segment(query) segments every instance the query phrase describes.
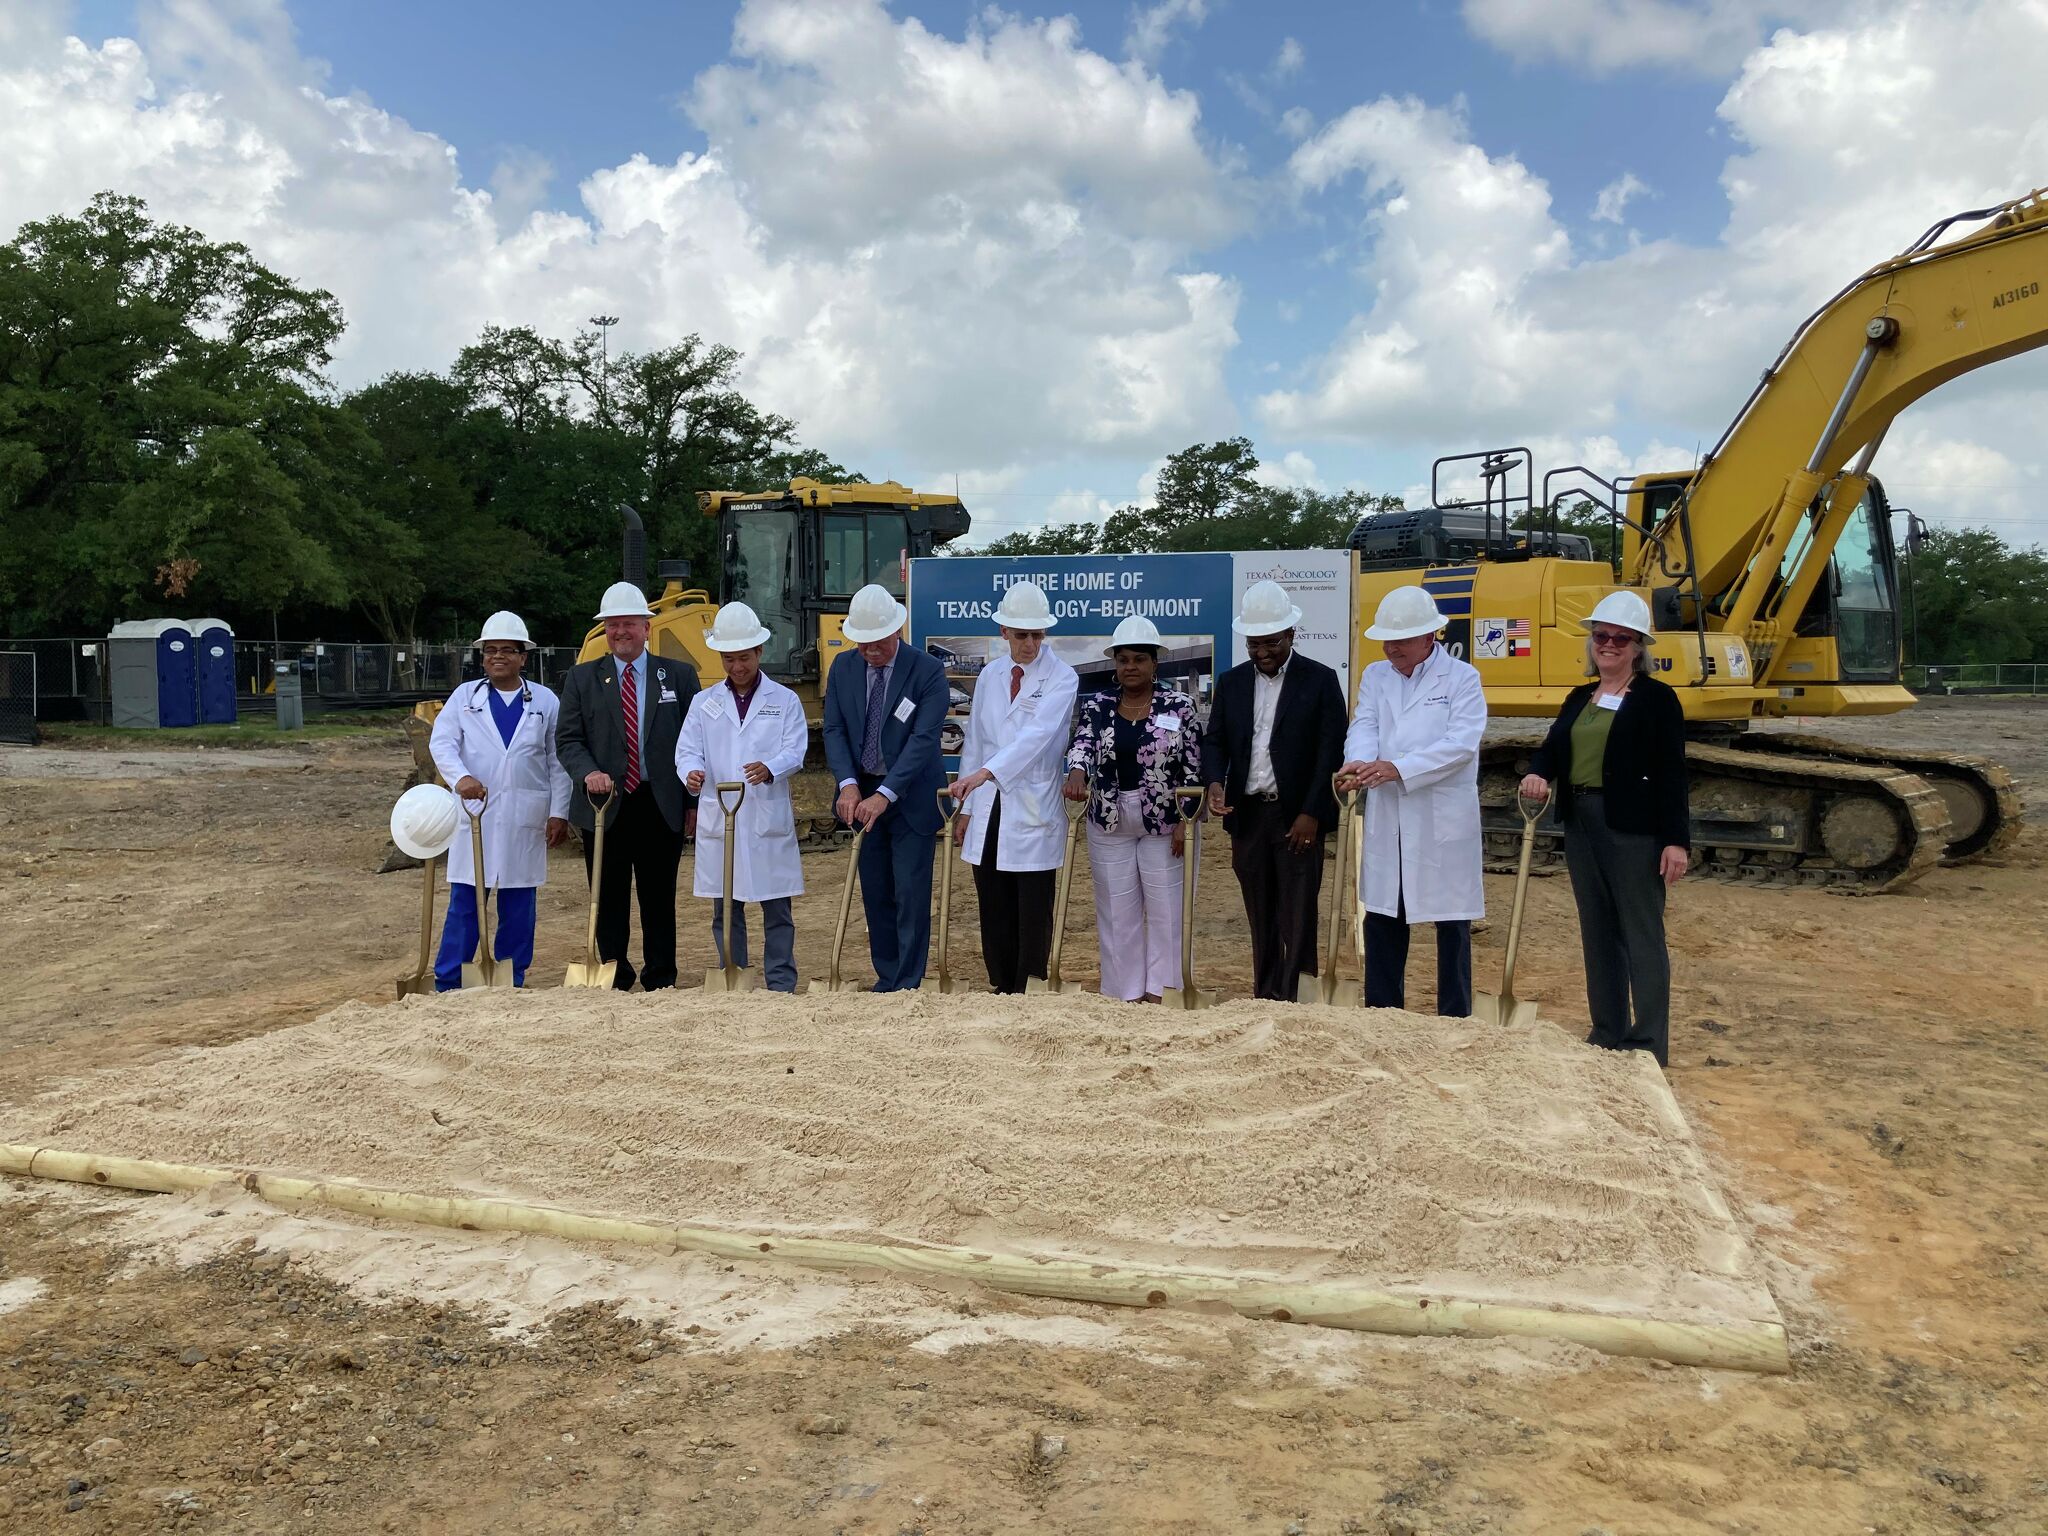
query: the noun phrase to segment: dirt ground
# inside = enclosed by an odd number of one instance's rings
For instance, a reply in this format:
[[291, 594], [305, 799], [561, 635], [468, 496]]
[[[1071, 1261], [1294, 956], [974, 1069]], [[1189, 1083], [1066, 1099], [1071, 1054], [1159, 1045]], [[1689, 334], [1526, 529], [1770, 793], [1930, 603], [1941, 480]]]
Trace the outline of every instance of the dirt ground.
[[[1557, 1346], [1383, 1339], [1209, 1316], [1096, 1312], [987, 1295], [905, 1295], [957, 1321], [953, 1337], [857, 1325], [785, 1347], [719, 1347], [719, 1323], [765, 1281], [741, 1271], [714, 1277], [703, 1324], [650, 1327], [588, 1304], [513, 1338], [475, 1309], [443, 1300], [377, 1302], [327, 1280], [289, 1242], [250, 1243], [189, 1265], [116, 1238], [112, 1217], [146, 1198], [0, 1180], [0, 1530], [854, 1532], [1561, 1533], [2034, 1533], [2048, 1527], [2048, 1028], [2048, 701], [1937, 700], [1899, 720], [1845, 724], [1880, 741], [1892, 732], [2007, 760], [2032, 803], [2029, 830], [2004, 862], [1938, 871], [1905, 893], [1869, 898], [1686, 883], [1671, 903], [1675, 998], [1672, 1081], [1764, 1258], [1793, 1336], [1793, 1374], [1768, 1379], [1612, 1360]], [[417, 874], [374, 875], [406, 752], [392, 739], [267, 752], [0, 749], [0, 1101], [52, 1090], [77, 1073], [308, 1021], [344, 999], [383, 1000], [416, 947]], [[1519, 987], [1565, 1028], [1585, 1027], [1569, 892], [1561, 878], [1534, 882]], [[1242, 993], [1249, 959], [1223, 848], [1204, 858], [1200, 953], [1204, 983]], [[581, 942], [580, 868], [563, 849], [544, 895], [536, 980], [551, 986]], [[801, 971], [824, 973], [845, 855], [817, 853], [798, 912]], [[955, 969], [978, 978], [970, 883], [956, 885]], [[1068, 974], [1095, 974], [1086, 881], [1076, 891]], [[706, 908], [684, 898], [683, 971], [709, 964]], [[1479, 938], [1479, 974], [1497, 974], [1505, 920]], [[1488, 877], [1489, 903], [1504, 919], [1511, 882]], [[1428, 998], [1422, 943], [1410, 987]]]

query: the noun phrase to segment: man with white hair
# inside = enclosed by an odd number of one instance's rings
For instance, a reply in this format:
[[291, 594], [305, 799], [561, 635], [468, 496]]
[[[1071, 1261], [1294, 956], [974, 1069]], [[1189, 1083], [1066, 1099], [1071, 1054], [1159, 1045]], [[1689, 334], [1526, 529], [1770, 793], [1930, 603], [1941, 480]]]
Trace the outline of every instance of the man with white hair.
[[984, 957], [993, 993], [1022, 994], [1028, 977], [1046, 977], [1051, 943], [1055, 888], [1067, 838], [1059, 791], [1078, 685], [1077, 673], [1046, 646], [1046, 631], [1058, 622], [1041, 587], [1025, 580], [1008, 586], [994, 616], [1007, 653], [1004, 660], [991, 659], [979, 675], [960, 757], [960, 776], [949, 791], [963, 809], [954, 829], [966, 862], [974, 867]]

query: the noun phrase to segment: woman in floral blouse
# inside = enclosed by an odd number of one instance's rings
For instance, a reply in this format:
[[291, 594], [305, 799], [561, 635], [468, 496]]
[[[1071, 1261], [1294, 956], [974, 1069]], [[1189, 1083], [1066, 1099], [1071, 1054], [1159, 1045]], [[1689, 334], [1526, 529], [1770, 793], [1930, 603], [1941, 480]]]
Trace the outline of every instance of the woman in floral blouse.
[[1068, 758], [1067, 798], [1089, 801], [1088, 838], [1096, 906], [1103, 996], [1157, 1003], [1164, 989], [1181, 986], [1180, 962], [1184, 827], [1174, 790], [1199, 785], [1200, 731], [1191, 697], [1155, 681], [1162, 640], [1151, 621], [1135, 616], [1121, 621], [1105, 653], [1113, 660], [1119, 686], [1085, 698]]

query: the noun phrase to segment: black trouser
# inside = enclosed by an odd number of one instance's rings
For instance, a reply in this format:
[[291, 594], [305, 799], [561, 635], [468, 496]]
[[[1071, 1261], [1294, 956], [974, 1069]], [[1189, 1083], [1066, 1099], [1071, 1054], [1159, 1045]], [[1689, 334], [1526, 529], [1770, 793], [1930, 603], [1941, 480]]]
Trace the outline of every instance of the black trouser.
[[1241, 886], [1252, 940], [1255, 996], [1261, 999], [1297, 1001], [1300, 976], [1316, 976], [1319, 895], [1324, 863], [1323, 839], [1319, 832], [1308, 849], [1297, 854], [1286, 843], [1294, 818], [1283, 814], [1278, 803], [1244, 795], [1234, 810], [1232, 837], [1232, 867]]
[[1588, 1041], [1607, 1048], [1649, 1050], [1660, 1065], [1668, 1065], [1670, 972], [1663, 923], [1667, 889], [1659, 871], [1661, 849], [1654, 835], [1616, 832], [1608, 826], [1601, 792], [1575, 788], [1565, 835], [1565, 853], [1578, 912], [1592, 1026]]
[[[1022, 994], [1028, 977], [1045, 978], [1048, 969], [1057, 870], [1020, 872], [1004, 871], [997, 868], [1002, 801], [999, 791], [993, 798], [983, 842], [981, 862], [974, 867], [984, 957], [992, 993]], [[949, 845], [944, 856], [956, 856]]]
[[[601, 877], [597, 930], [599, 959], [616, 962], [615, 989], [630, 990], [637, 976], [627, 958], [630, 893], [637, 886], [643, 961], [638, 977], [644, 990], [651, 991], [674, 986], [677, 977], [675, 912], [677, 871], [683, 843], [682, 833], [667, 826], [650, 785], [643, 782], [632, 794], [620, 796], [618, 813], [605, 829], [605, 859]], [[593, 833], [583, 833], [587, 879], [591, 867]]]
[[[1397, 898], [1397, 916], [1368, 912], [1365, 918], [1364, 1003], [1370, 1007], [1405, 1008], [1405, 973], [1409, 954], [1411, 926], [1405, 915], [1405, 892]], [[1437, 958], [1437, 1012], [1442, 1017], [1466, 1017], [1472, 1013], [1471, 921], [1445, 920], [1435, 922]]]

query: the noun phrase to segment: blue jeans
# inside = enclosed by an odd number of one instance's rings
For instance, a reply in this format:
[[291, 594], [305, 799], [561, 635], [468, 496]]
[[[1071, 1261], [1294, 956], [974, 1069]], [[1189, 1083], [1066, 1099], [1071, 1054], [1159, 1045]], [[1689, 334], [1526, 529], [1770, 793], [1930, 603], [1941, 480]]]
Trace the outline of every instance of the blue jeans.
[[[796, 990], [798, 976], [794, 960], [794, 926], [791, 898], [779, 898], [758, 903], [762, 913], [764, 932], [764, 976], [768, 990], [791, 993]], [[744, 969], [748, 963], [748, 940], [745, 903], [736, 901], [733, 910], [733, 938], [737, 965]], [[714, 946], [718, 966], [725, 965], [723, 897], [715, 897], [711, 899]]]
[[[515, 986], [522, 986], [532, 960], [537, 918], [537, 888], [501, 888], [493, 894], [497, 917], [493, 956], [512, 962]], [[459, 989], [461, 966], [477, 953], [479, 931], [475, 885], [465, 883], [452, 885], [439, 952], [435, 964], [436, 992]]]

